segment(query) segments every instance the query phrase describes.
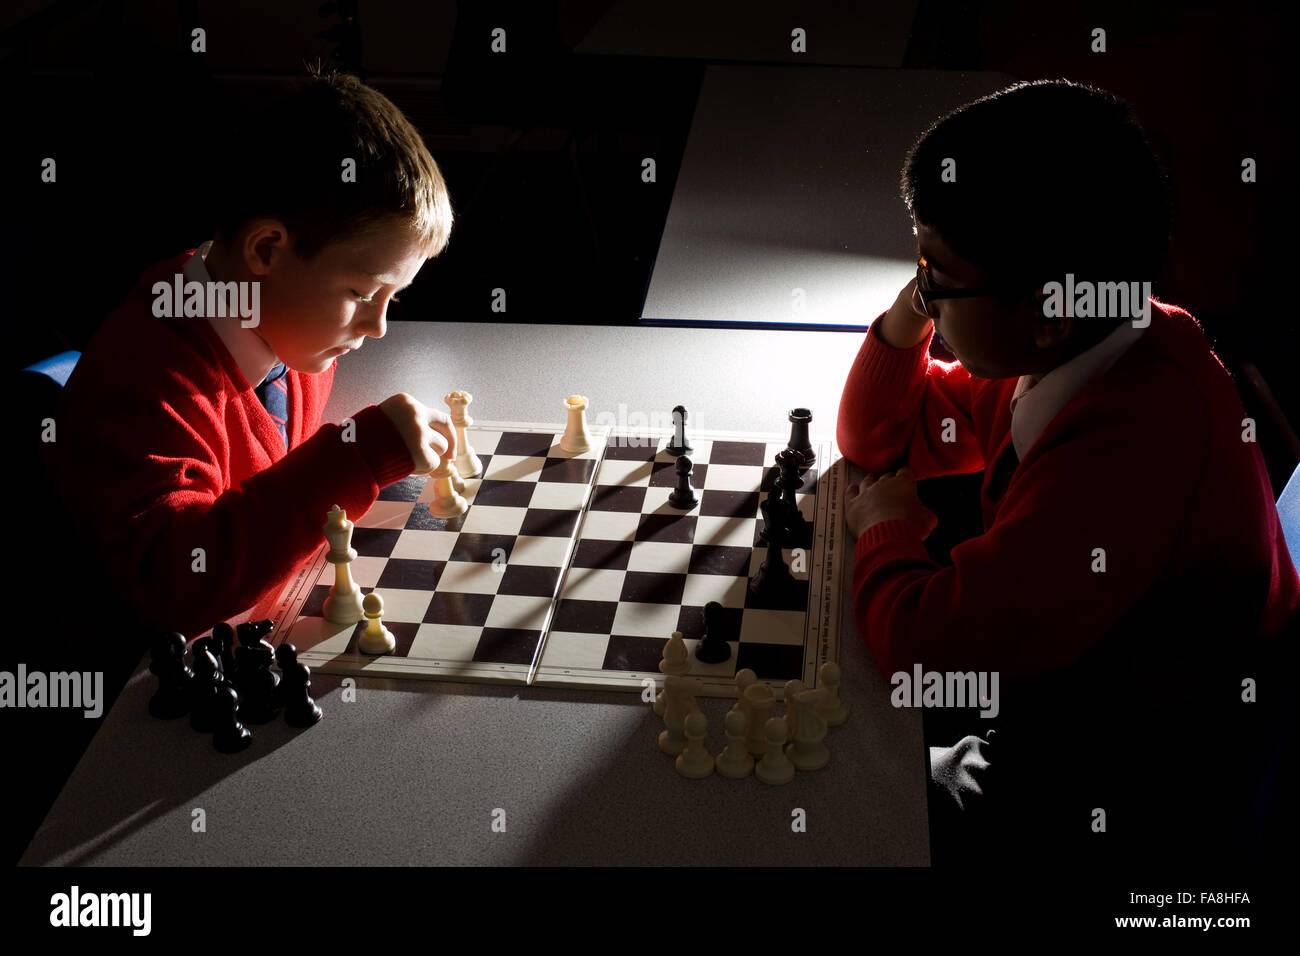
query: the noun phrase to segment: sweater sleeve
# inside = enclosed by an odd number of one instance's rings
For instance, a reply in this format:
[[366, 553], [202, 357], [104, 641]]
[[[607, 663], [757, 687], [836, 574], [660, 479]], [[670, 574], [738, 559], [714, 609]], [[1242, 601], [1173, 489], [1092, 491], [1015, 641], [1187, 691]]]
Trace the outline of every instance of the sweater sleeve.
[[909, 465], [918, 478], [978, 471], [985, 465], [972, 423], [971, 376], [959, 362], [949, 363], [930, 358], [928, 348], [933, 332], [911, 349], [898, 349], [885, 342], [877, 331], [879, 317], [867, 334], [846, 381], [838, 412], [837, 441], [843, 456], [872, 473]]
[[100, 514], [100, 539], [111, 556], [118, 586], [151, 625], [192, 636], [261, 602], [280, 588], [296, 566], [320, 546], [325, 515], [335, 503], [355, 518], [370, 509], [381, 487], [408, 473], [413, 465], [399, 433], [379, 407], [371, 406], [354, 416], [354, 429], [346, 433], [336, 424], [322, 425], [307, 441], [235, 488], [223, 489], [224, 432], [199, 411], [166, 405], [143, 421], [114, 416], [110, 423], [148, 434], [151, 448], [167, 450], [131, 458], [121, 451], [133, 445], [125, 436], [104, 435], [95, 442], [107, 457], [99, 475], [116, 475], [93, 500], [108, 511]]
[[1206, 423], [1188, 415], [1189, 404], [1145, 391], [1141, 398], [1149, 404], [1139, 422], [1121, 402], [1096, 403], [1089, 413], [1078, 416], [1061, 442], [1031, 453], [1015, 472], [993, 527], [953, 548], [951, 568], [933, 564], [912, 524], [899, 519], [870, 527], [856, 543], [854, 577], [855, 619], [880, 668], [887, 674], [914, 666], [943, 670], [997, 670], [1007, 677], [1038, 673], [1070, 663], [1098, 639], [1156, 582], [1177, 546], [1186, 511], [1205, 467]]

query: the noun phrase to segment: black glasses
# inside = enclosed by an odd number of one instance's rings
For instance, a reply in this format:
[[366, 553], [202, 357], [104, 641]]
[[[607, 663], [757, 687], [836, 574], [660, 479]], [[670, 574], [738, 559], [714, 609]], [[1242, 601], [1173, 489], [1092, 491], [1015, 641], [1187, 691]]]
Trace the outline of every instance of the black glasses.
[[1004, 296], [1008, 290], [1005, 286], [992, 285], [976, 288], [946, 289], [947, 290], [936, 289], [931, 285], [924, 259], [918, 260], [917, 273], [916, 292], [922, 307], [921, 311], [932, 318], [938, 318], [934, 304], [939, 299], [968, 298], [986, 296]]

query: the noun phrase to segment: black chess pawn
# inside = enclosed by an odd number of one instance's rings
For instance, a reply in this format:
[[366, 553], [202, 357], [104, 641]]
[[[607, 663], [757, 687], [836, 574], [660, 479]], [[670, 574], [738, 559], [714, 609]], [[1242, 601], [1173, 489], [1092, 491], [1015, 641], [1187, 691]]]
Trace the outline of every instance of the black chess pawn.
[[749, 582], [749, 593], [761, 603], [777, 602], [792, 588], [794, 580], [782, 554], [784, 543], [784, 529], [779, 519], [779, 500], [772, 494], [760, 504], [766, 530], [767, 552], [764, 560]]
[[691, 454], [694, 450], [686, 434], [686, 424], [688, 420], [688, 412], [684, 406], [678, 405], [672, 410], [673, 426], [673, 435], [665, 449], [667, 454], [677, 457]]
[[320, 720], [322, 711], [310, 694], [310, 667], [297, 661], [296, 647], [292, 643], [284, 642], [276, 650], [276, 661], [283, 675], [280, 686], [286, 724], [297, 727], [310, 727]]
[[235, 689], [223, 684], [215, 694], [213, 707], [215, 727], [213, 739], [214, 747], [224, 753], [235, 753], [243, 750], [251, 743], [252, 735], [239, 719], [239, 695]]
[[189, 709], [189, 694], [193, 673], [185, 662], [186, 641], [184, 635], [177, 633], [164, 633], [157, 636], [153, 643], [150, 670], [158, 679], [158, 687], [148, 704], [149, 713], [156, 718], [173, 719], [185, 715]]
[[730, 659], [732, 651], [727, 636], [723, 619], [723, 606], [717, 602], [709, 602], [704, 609], [705, 632], [703, 638], [697, 645], [695, 652], [697, 659], [704, 663], [720, 663]]
[[673, 507], [683, 510], [688, 510], [695, 507], [699, 502], [691, 483], [693, 472], [693, 465], [689, 457], [681, 456], [676, 459], [675, 467], [676, 477], [676, 485], [668, 500]]
[[244, 722], [258, 724], [268, 722], [278, 715], [280, 709], [277, 690], [279, 679], [270, 667], [275, 655], [269, 643], [263, 639], [252, 640], [250, 635], [250, 643], [242, 644], [236, 653], [236, 668], [235, 683], [241, 699], [240, 718]]
[[795, 408], [789, 412], [788, 419], [791, 424], [791, 432], [787, 447], [800, 455], [801, 461], [800, 469], [804, 470], [816, 463], [816, 453], [812, 446], [809, 435], [809, 426], [812, 420], [812, 411], [806, 408]]
[[233, 679], [235, 666], [236, 629], [226, 622], [220, 622], [213, 627], [210, 642], [222, 674], [228, 679]]
[[215, 697], [222, 688], [229, 686], [223, 681], [217, 659], [210, 649], [197, 648], [194, 655], [193, 678], [190, 683], [190, 695], [189, 707], [193, 729], [202, 733], [211, 733], [216, 729], [215, 716]]

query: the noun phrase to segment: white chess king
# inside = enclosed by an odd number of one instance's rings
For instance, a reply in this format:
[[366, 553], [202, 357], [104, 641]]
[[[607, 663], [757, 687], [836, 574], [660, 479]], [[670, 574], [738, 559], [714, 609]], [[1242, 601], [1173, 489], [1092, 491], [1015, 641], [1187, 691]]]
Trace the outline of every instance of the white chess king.
[[474, 478], [482, 473], [482, 463], [469, 443], [468, 429], [474, 423], [467, 410], [472, 400], [472, 395], [462, 390], [454, 390], [444, 397], [444, 402], [450, 407], [450, 419], [455, 428], [457, 443], [457, 454], [453, 465], [461, 478]]
[[363, 615], [361, 588], [352, 580], [349, 563], [357, 557], [357, 552], [350, 545], [354, 524], [338, 505], [334, 505], [328, 514], [324, 532], [330, 547], [325, 559], [335, 565], [335, 581], [324, 602], [322, 612], [325, 619], [336, 624], [352, 624], [360, 621]]

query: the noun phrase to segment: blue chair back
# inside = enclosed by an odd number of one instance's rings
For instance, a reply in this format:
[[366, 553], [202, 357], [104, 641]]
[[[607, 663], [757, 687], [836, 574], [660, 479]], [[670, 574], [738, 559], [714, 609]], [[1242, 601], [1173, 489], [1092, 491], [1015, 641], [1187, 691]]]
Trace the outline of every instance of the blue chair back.
[[1300, 465], [1298, 465], [1277, 501], [1277, 508], [1287, 545], [1294, 565], [1300, 570]]
[[24, 372], [39, 374], [51, 380], [61, 387], [66, 384], [82, 353], [71, 350], [57, 354], [27, 367]]

